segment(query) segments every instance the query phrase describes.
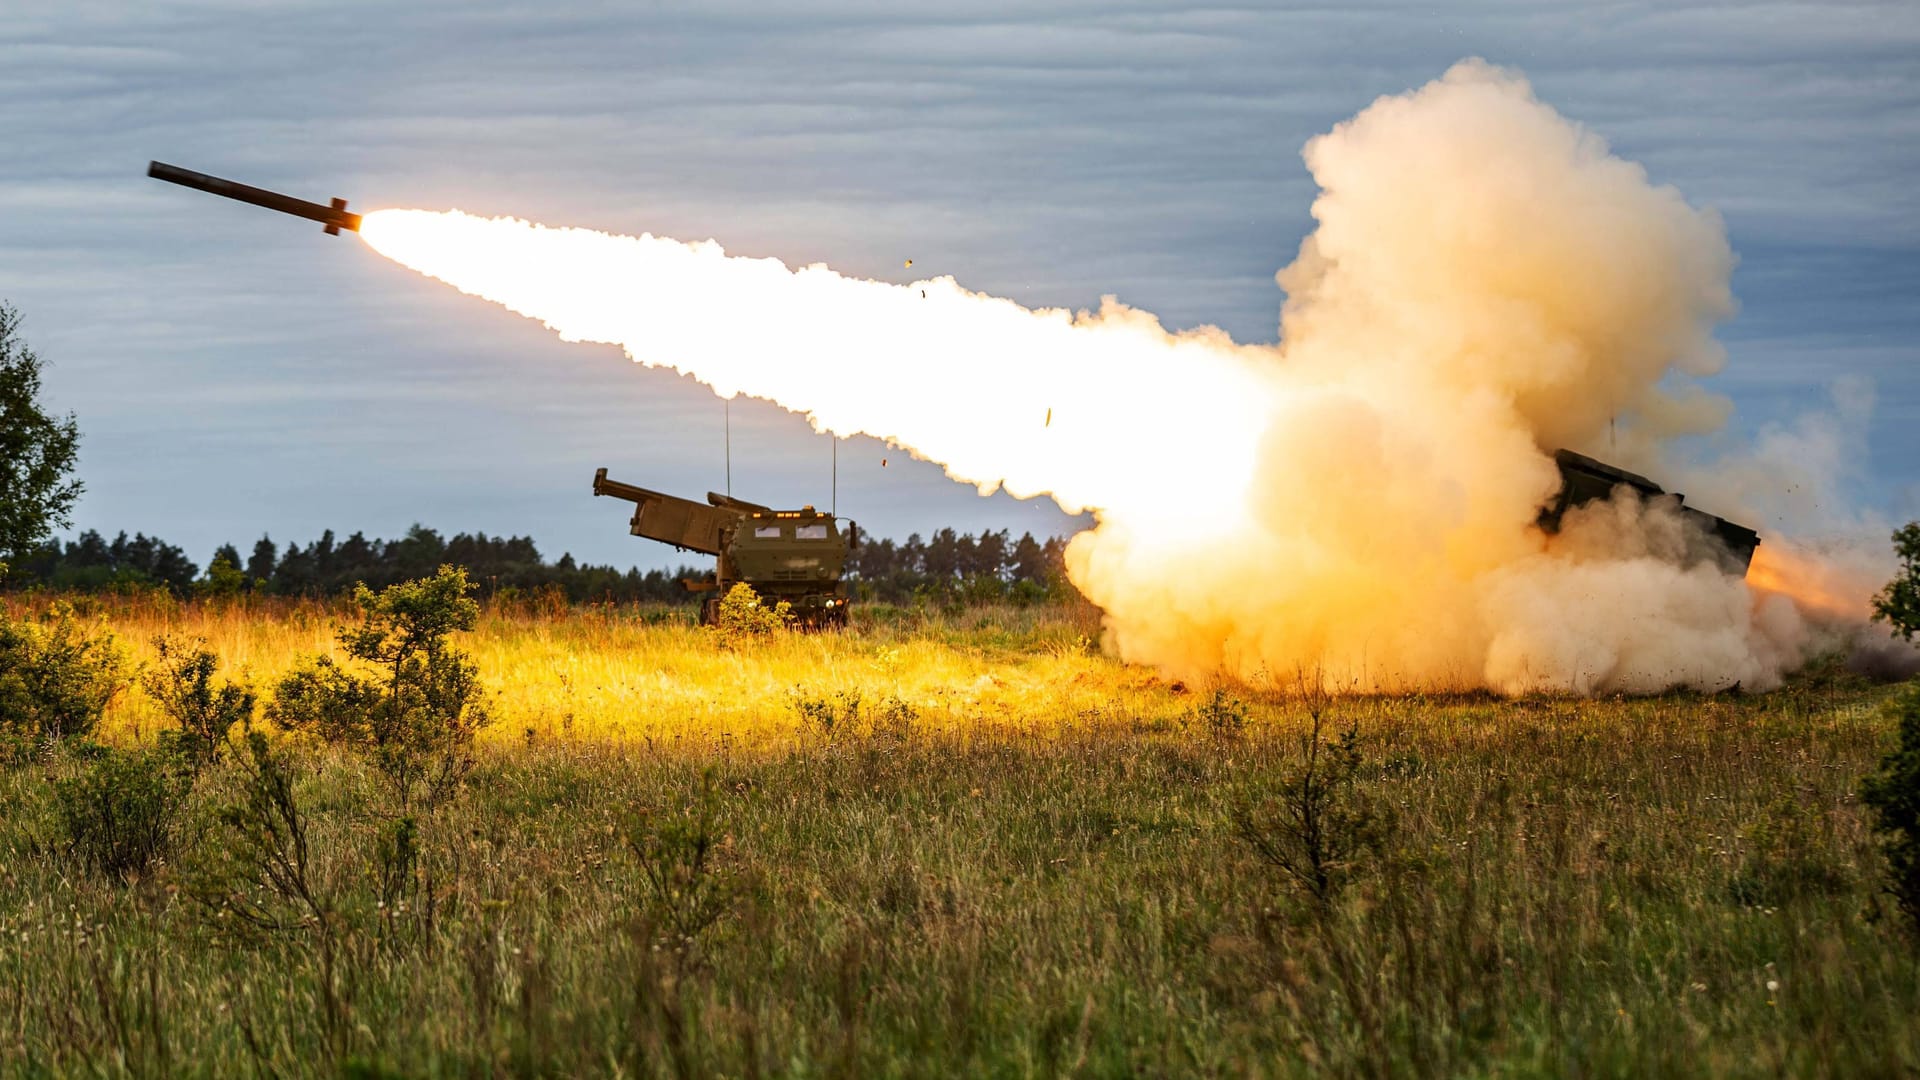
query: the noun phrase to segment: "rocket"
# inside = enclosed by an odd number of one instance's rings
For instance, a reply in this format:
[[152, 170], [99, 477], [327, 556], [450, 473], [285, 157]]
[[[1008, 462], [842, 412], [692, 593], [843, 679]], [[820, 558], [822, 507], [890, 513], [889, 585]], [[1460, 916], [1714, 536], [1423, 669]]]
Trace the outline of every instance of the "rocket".
[[338, 235], [342, 229], [358, 232], [362, 220], [361, 215], [346, 211], [347, 199], [333, 198], [328, 206], [182, 168], [153, 160], [148, 169], [149, 177], [322, 223], [327, 234]]

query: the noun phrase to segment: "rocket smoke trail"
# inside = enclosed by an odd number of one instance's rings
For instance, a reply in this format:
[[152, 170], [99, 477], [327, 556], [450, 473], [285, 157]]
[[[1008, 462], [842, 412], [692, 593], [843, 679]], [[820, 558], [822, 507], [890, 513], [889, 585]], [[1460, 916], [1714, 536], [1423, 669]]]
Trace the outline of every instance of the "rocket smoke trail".
[[1773, 686], [1816, 642], [1810, 619], [1786, 594], [1666, 557], [1684, 522], [1625, 500], [1576, 511], [1551, 542], [1530, 525], [1555, 486], [1554, 447], [1603, 450], [1614, 427], [1624, 465], [1656, 466], [1664, 438], [1716, 428], [1729, 411], [1724, 400], [1686, 387], [1724, 362], [1711, 328], [1732, 313], [1730, 251], [1721, 222], [1538, 101], [1520, 76], [1469, 60], [1422, 89], [1381, 100], [1306, 146], [1305, 159], [1322, 192], [1312, 206], [1316, 227], [1277, 279], [1285, 294], [1277, 345], [1239, 345], [1213, 327], [1178, 333], [1108, 297], [1098, 311], [1031, 310], [939, 278], [899, 286], [727, 254], [718, 246], [412, 209], [367, 214], [361, 234], [382, 255], [551, 326], [565, 340], [619, 344], [638, 362], [687, 372], [727, 396], [745, 392], [807, 415], [818, 430], [895, 441], [968, 483], [1094, 511], [1097, 524], [1068, 547], [1070, 577], [1105, 613], [1109, 648], [1183, 676], [1318, 673], [1348, 688], [1466, 687], [1594, 692]]

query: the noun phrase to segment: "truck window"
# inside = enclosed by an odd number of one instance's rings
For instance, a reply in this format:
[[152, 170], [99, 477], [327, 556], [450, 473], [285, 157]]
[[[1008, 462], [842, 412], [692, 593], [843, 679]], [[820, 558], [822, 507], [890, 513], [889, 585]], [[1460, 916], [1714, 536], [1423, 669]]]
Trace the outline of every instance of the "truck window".
[[755, 527], [754, 532], [755, 538], [779, 538], [781, 535], [781, 527], [777, 525], [764, 525]]
[[824, 524], [797, 526], [795, 534], [795, 538], [799, 540], [824, 540], [828, 538], [828, 527]]

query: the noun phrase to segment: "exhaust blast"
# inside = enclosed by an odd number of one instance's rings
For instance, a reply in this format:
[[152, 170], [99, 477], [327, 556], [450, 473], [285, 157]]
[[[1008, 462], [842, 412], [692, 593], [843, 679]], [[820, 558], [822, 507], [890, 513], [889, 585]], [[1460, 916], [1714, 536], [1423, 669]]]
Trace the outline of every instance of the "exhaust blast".
[[1559, 481], [1550, 453], [1559, 447], [1605, 452], [1617, 428], [1629, 467], [1654, 465], [1662, 438], [1717, 427], [1728, 404], [1706, 393], [1668, 389], [1722, 366], [1712, 327], [1732, 313], [1731, 254], [1721, 222], [1538, 101], [1519, 75], [1467, 60], [1421, 90], [1382, 99], [1306, 146], [1317, 226], [1276, 280], [1285, 292], [1278, 344], [1238, 344], [1211, 326], [1178, 333], [1108, 297], [1097, 311], [1031, 310], [939, 277], [902, 286], [845, 277], [824, 266], [730, 257], [718, 246], [413, 209], [368, 213], [360, 235], [380, 253], [550, 326], [565, 340], [619, 344], [638, 362], [689, 373], [726, 397], [745, 392], [807, 415], [818, 431], [892, 440], [974, 486], [1095, 511], [1097, 526], [1071, 541], [1067, 564], [1074, 582], [1105, 611], [1108, 648], [1180, 676], [1290, 677], [1307, 670], [1348, 689], [1456, 688], [1591, 693], [1774, 686], [1814, 641], [1789, 588], [1754, 589], [1710, 563], [1682, 564], [1669, 551], [1688, 524], [1669, 508], [1624, 497], [1571, 512], [1551, 540], [1531, 526]]

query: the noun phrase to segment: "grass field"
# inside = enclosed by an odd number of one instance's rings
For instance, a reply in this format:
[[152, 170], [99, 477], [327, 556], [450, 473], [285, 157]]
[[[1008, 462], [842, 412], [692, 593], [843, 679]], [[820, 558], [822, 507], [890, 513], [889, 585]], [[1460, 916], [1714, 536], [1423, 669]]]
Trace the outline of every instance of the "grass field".
[[[91, 873], [65, 848], [51, 782], [86, 766], [67, 756], [0, 774], [0, 1072], [23, 1075], [642, 1075], [682, 1076], [1227, 1075], [1912, 1075], [1920, 1066], [1920, 962], [1879, 891], [1879, 856], [1854, 790], [1885, 749], [1889, 690], [1824, 672], [1765, 696], [1499, 700], [1476, 696], [1323, 699], [1277, 687], [1184, 687], [1098, 655], [1089, 612], [1050, 608], [866, 613], [850, 633], [787, 637], [721, 651], [673, 611], [488, 612], [464, 643], [483, 669], [493, 717], [464, 790], [420, 821], [408, 880], [384, 881], [396, 816], [369, 761], [325, 746], [291, 746], [313, 900], [277, 930], [240, 932], [193, 885], [221, 857], [206, 821], [241, 781], [232, 762], [201, 776], [168, 859], [134, 881]], [[141, 601], [93, 610], [139, 656], [162, 631], [204, 636], [234, 671], [266, 685], [302, 652], [329, 649], [336, 610], [314, 605], [213, 606]], [[1317, 892], [1267, 857], [1296, 851], [1305, 736], [1319, 713], [1327, 739], [1358, 733], [1349, 776], [1322, 787], [1320, 826], [1354, 843]], [[112, 705], [102, 737], [124, 743], [150, 740], [161, 718], [137, 690]]]

